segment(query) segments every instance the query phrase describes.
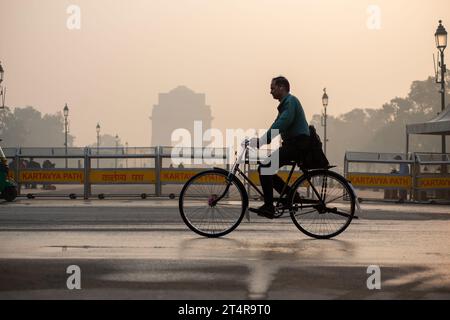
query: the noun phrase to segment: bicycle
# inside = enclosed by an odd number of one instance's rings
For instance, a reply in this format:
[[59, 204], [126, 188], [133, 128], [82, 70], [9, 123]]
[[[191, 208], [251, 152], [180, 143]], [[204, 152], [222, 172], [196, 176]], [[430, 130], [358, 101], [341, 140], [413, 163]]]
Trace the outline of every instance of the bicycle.
[[[355, 192], [350, 182], [339, 174], [330, 170], [333, 166], [322, 169], [307, 169], [299, 162], [293, 161], [286, 184], [288, 186], [294, 171], [298, 165], [303, 174], [291, 184], [291, 192], [287, 192], [285, 187], [278, 198], [274, 198], [275, 218], [279, 218], [288, 212], [295, 226], [302, 232], [311, 237], [319, 239], [327, 239], [335, 237], [344, 231], [355, 217], [355, 205], [359, 206]], [[190, 229], [201, 236], [210, 237], [221, 237], [235, 230], [241, 222], [245, 215], [250, 222], [250, 217], [248, 212], [249, 196], [238, 174], [264, 199], [263, 193], [238, 166], [243, 163], [247, 164], [248, 158], [249, 141], [246, 139], [242, 145], [243, 149], [229, 171], [217, 167], [199, 173], [190, 178], [183, 187], [179, 197], [179, 208], [182, 219]], [[296, 192], [300, 196], [296, 198]]]

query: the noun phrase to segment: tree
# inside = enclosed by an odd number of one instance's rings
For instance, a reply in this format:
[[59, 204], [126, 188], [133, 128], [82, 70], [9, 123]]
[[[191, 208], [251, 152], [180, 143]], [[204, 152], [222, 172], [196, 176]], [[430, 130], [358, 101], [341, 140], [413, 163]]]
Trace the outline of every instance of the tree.
[[[42, 116], [41, 112], [30, 106], [23, 108], [16, 108], [12, 111], [8, 108], [3, 111], [0, 122], [0, 135], [3, 140], [4, 147], [64, 147], [64, 119], [61, 112], [52, 115], [46, 114]], [[74, 139], [73, 135], [68, 134], [68, 146], [72, 146]]]
[[[435, 78], [430, 76], [427, 80], [423, 81], [414, 81], [411, 86], [411, 90], [408, 96], [411, 100], [415, 102], [417, 110], [417, 113], [422, 114], [429, 116], [428, 120], [434, 117], [437, 113], [441, 111], [441, 96], [439, 93], [440, 85], [435, 83]], [[447, 106], [450, 102], [450, 95], [448, 91], [446, 93], [446, 98]], [[450, 83], [450, 77], [447, 73], [446, 80], [446, 84]]]
[[[395, 97], [378, 109], [369, 108], [365, 109], [357, 108], [337, 117], [329, 116], [327, 122], [327, 135], [329, 140], [327, 144], [327, 155], [331, 163], [342, 165], [345, 151], [388, 152], [401, 153], [405, 151], [406, 128], [407, 124], [423, 122], [433, 119], [441, 110], [441, 103], [439, 91], [439, 86], [435, 82], [435, 78], [431, 77], [425, 80], [412, 82], [408, 96], [403, 98]], [[440, 139], [432, 136], [417, 136], [410, 143], [411, 150], [419, 151], [440, 152]], [[321, 125], [321, 115], [314, 115], [310, 124], [315, 125], [323, 140], [323, 130], [318, 129]], [[446, 101], [450, 102], [450, 96], [447, 92]], [[450, 81], [449, 75], [446, 82]]]
[[16, 121], [15, 115], [11, 111], [9, 107], [4, 107], [6, 108], [0, 111], [0, 138], [4, 141], [1, 143], [5, 146], [12, 145], [11, 142], [14, 141], [19, 145], [23, 145], [26, 138], [26, 134], [24, 124], [20, 122]]

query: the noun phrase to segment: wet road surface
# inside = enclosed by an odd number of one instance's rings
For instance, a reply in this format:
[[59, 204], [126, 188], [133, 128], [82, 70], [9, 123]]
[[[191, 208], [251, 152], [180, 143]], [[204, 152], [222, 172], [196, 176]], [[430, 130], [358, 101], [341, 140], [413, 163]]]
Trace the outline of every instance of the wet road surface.
[[[186, 227], [179, 216], [176, 201], [138, 200], [87, 201], [51, 200], [22, 200], [14, 204], [0, 203], [0, 299], [260, 299], [450, 299], [450, 207], [434, 205], [363, 203], [359, 221], [355, 219], [345, 232], [333, 240], [313, 240], [301, 233], [288, 218], [274, 221], [252, 216], [251, 222], [244, 221], [234, 232], [221, 239], [200, 238]], [[78, 265], [81, 271], [81, 290], [68, 290], [66, 283], [70, 275], [65, 272], [69, 265]], [[381, 289], [368, 290], [367, 281], [371, 275], [366, 269], [371, 265], [379, 266], [381, 273]]]

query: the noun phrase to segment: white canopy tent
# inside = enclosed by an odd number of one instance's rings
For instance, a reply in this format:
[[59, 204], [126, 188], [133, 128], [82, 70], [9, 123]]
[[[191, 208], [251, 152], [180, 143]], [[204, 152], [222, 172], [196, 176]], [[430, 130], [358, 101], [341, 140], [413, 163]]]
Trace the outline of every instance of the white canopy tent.
[[406, 125], [406, 153], [410, 152], [409, 151], [409, 135], [414, 134], [438, 135], [442, 136], [443, 135], [450, 135], [450, 105], [444, 110], [435, 118], [426, 122]]

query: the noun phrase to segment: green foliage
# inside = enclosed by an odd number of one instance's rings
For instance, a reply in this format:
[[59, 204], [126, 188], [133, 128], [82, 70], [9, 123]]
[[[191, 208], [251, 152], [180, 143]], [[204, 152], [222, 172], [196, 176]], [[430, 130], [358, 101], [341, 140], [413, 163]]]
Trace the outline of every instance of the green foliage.
[[[15, 108], [12, 112], [10, 108], [6, 108], [0, 112], [0, 138], [3, 139], [2, 146], [7, 147], [64, 147], [64, 118], [61, 112], [51, 115], [47, 114], [43, 115], [37, 110], [30, 106], [22, 108]], [[68, 133], [68, 146], [73, 146], [74, 137]]]
[[[405, 152], [406, 142], [406, 124], [425, 122], [436, 117], [441, 110], [441, 97], [439, 91], [440, 85], [436, 84], [433, 76], [423, 81], [413, 81], [408, 96], [404, 98], [396, 97], [378, 109], [362, 109], [358, 108], [337, 117], [328, 116], [327, 125], [327, 134], [328, 138], [327, 149], [327, 155], [331, 163], [342, 165], [345, 151], [394, 152], [401, 153]], [[441, 146], [440, 136], [411, 136], [410, 145], [410, 151], [440, 152]], [[323, 130], [321, 130], [321, 115], [314, 115], [311, 123], [315, 125], [323, 140]], [[445, 104], [450, 105], [450, 96], [447, 92]], [[447, 84], [450, 80], [450, 77], [447, 77]]]

